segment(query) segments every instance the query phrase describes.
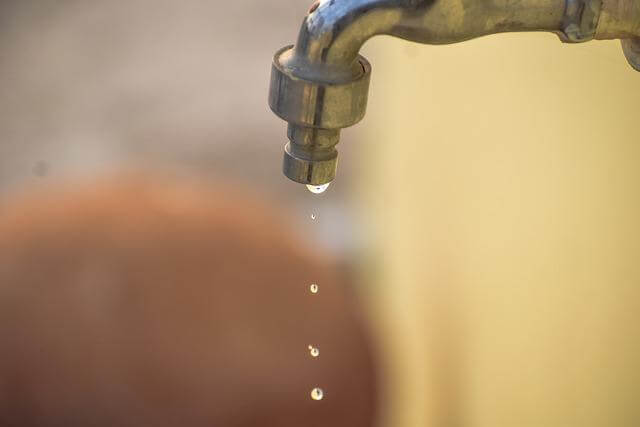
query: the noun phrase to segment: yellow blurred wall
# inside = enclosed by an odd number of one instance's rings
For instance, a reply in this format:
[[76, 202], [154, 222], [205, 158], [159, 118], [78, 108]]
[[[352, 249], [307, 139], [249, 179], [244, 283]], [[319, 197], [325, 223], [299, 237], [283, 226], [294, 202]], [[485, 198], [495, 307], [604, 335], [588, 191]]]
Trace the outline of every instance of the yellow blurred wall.
[[373, 71], [368, 116], [352, 135], [356, 135], [361, 172], [355, 191], [374, 237], [374, 263], [366, 268], [382, 338], [387, 383], [385, 424], [393, 427], [444, 426], [495, 427], [640, 426], [640, 74], [627, 67], [618, 42], [594, 42], [582, 45], [565, 45], [547, 33], [491, 36], [452, 46], [425, 46], [385, 37], [370, 40], [363, 53], [372, 61]]

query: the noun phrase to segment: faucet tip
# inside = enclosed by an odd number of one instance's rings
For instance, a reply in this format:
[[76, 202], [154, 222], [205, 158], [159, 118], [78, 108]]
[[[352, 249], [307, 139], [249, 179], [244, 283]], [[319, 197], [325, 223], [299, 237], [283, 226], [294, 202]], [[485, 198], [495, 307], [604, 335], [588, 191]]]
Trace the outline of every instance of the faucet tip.
[[294, 143], [286, 143], [284, 151], [283, 172], [288, 178], [298, 183], [315, 186], [319, 186], [327, 184], [333, 181], [336, 175], [337, 163], [337, 150], [332, 147], [328, 150], [302, 150]]

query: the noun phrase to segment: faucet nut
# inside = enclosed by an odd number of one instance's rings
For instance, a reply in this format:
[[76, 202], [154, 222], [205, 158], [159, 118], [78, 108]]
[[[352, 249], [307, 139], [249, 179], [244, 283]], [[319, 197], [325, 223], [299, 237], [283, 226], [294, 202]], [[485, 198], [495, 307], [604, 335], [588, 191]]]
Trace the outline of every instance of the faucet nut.
[[371, 69], [369, 62], [363, 56], [358, 56], [357, 61], [347, 70], [320, 70], [316, 67], [304, 63], [295, 58], [293, 47], [289, 46], [277, 51], [273, 62], [269, 98], [269, 104], [274, 113], [289, 123], [327, 129], [338, 129], [354, 125], [365, 116]]
[[595, 36], [602, 7], [602, 0], [567, 0], [564, 18], [563, 29], [559, 34], [562, 41], [568, 43], [581, 43], [593, 40]]

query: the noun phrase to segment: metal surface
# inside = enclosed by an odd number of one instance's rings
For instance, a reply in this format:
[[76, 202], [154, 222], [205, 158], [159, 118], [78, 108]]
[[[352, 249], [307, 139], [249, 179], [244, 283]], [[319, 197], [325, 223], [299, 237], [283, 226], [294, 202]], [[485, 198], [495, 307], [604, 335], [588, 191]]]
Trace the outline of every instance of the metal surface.
[[286, 145], [283, 169], [285, 175], [295, 181], [306, 184], [319, 185], [332, 181], [335, 177], [337, 161], [337, 152], [334, 146], [339, 142], [340, 129], [350, 126], [360, 121], [364, 116], [366, 108], [371, 67], [364, 57], [360, 56], [338, 72], [328, 72], [324, 74], [313, 74], [314, 67], [300, 68], [296, 62], [293, 47], [286, 47], [276, 53], [272, 68], [269, 104], [272, 110], [280, 117], [289, 122], [288, 135], [290, 142]]
[[628, 62], [635, 70], [640, 71], [640, 38], [635, 39], [625, 39], [621, 41], [622, 43], [623, 51]]
[[[289, 142], [286, 147], [283, 170], [288, 177], [300, 183], [318, 185], [333, 181], [337, 159], [335, 147], [339, 139], [340, 129], [355, 124], [364, 117], [371, 68], [366, 60], [358, 54], [363, 44], [372, 36], [384, 34], [426, 44], [444, 44], [460, 42], [485, 35], [504, 32], [545, 31], [556, 33], [564, 42], [585, 42], [593, 39], [630, 38], [640, 37], [640, 0], [321, 0], [312, 6], [301, 27], [296, 45], [279, 50], [275, 55], [272, 71], [269, 105], [278, 116], [289, 122]], [[625, 41], [623, 45], [629, 62], [637, 69], [639, 59], [638, 42]]]
[[570, 43], [578, 43], [588, 41], [593, 39], [595, 35], [600, 14], [602, 8], [602, 4], [601, 0], [567, 0], [566, 5], [565, 14], [562, 31], [558, 33], [562, 41]]
[[625, 39], [640, 38], [640, 0], [602, 0], [602, 10], [600, 15], [595, 39]]

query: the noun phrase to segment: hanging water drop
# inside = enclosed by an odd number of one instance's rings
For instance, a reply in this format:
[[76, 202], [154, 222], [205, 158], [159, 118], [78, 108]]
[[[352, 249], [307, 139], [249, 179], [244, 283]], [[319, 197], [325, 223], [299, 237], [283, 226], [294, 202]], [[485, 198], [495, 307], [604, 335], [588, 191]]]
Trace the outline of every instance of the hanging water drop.
[[319, 356], [320, 353], [318, 348], [314, 347], [311, 345], [309, 345], [308, 348], [311, 356], [315, 358]]
[[310, 289], [311, 293], [316, 294], [317, 294], [319, 290], [319, 286], [315, 283], [310, 285]]
[[327, 190], [331, 183], [327, 183], [323, 185], [307, 185], [307, 189], [314, 194], [320, 194]]
[[311, 391], [311, 398], [314, 400], [318, 401], [323, 399], [323, 390], [317, 387]]

